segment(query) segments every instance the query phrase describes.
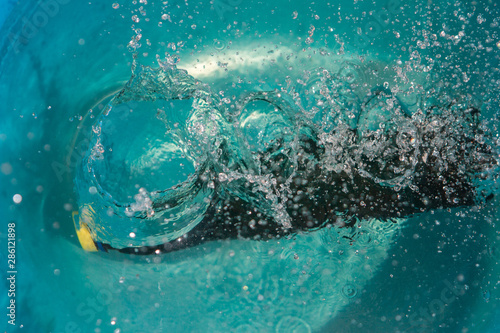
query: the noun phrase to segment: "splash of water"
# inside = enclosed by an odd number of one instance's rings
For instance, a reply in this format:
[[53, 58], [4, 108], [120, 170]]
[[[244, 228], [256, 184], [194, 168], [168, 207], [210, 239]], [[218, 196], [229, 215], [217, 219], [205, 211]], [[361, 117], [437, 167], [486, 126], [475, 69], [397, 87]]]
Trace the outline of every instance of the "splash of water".
[[[177, 67], [175, 61], [159, 61], [160, 68], [142, 67], [113, 99], [94, 125], [92, 142], [76, 180], [81, 207], [92, 207], [93, 214], [85, 220], [95, 240], [118, 248], [159, 245], [194, 234], [201, 239], [214, 239], [215, 221], [223, 224], [227, 237], [273, 237], [329, 225], [352, 226], [357, 221], [375, 218], [390, 221], [429, 209], [473, 204], [489, 194], [478, 192], [480, 178], [497, 166], [489, 137], [481, 127], [478, 109], [455, 99], [445, 105], [436, 103], [412, 113], [401, 99], [386, 87], [374, 87], [365, 97], [359, 96], [358, 84], [342, 71], [336, 74], [322, 68], [308, 73], [294, 86], [280, 90], [245, 93], [236, 101], [236, 109], [230, 111], [222, 100], [208, 86]], [[228, 227], [225, 222], [236, 217], [238, 222]]]

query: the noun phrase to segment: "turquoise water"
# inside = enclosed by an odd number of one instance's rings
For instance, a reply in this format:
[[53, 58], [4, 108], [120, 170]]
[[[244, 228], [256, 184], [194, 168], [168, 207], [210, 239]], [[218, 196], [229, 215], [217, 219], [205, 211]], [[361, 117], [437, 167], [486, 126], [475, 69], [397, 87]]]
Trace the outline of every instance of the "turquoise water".
[[3, 23], [10, 12], [14, 6], [15, 5], [15, 1], [12, 1], [4, 0], [0, 2], [0, 24], [4, 24]]
[[[395, 220], [395, 224], [370, 218], [358, 222], [353, 229], [326, 228], [271, 240], [223, 239], [160, 255], [136, 256], [115, 252], [85, 252], [79, 245], [71, 215], [88, 202], [80, 173], [99, 137], [93, 127], [100, 118], [106, 123], [101, 127], [116, 159], [94, 160], [106, 191], [123, 202], [148, 203], [132, 182], [144, 183], [150, 193], [184, 181], [206, 161], [218, 166], [217, 173], [224, 173], [221, 187], [228, 196], [241, 196], [286, 227], [288, 211], [283, 208], [283, 192], [265, 185], [241, 189], [238, 182], [245, 170], [240, 162], [230, 171], [213, 147], [220, 138], [227, 137], [229, 159], [242, 159], [252, 167], [261, 162], [247, 151], [265, 152], [273, 137], [281, 137], [285, 148], [294, 147], [295, 133], [302, 133], [303, 123], [312, 124], [330, 150], [320, 166], [325, 169], [343, 168], [346, 161], [336, 149], [348, 135], [331, 135], [331, 124], [364, 124], [368, 133], [384, 122], [386, 131], [411, 125], [397, 117], [446, 102], [477, 107], [481, 112], [481, 128], [490, 134], [484, 138], [497, 154], [500, 27], [496, 2], [460, 3], [379, 1], [348, 3], [220, 0], [212, 2], [103, 2], [82, 3], [68, 0], [27, 1], [15, 6], [2, 29], [0, 71], [1, 120], [0, 125], [0, 187], [2, 286], [0, 300], [4, 312], [0, 326], [10, 332], [366, 332], [496, 332], [499, 328], [499, 237], [497, 196], [481, 205], [439, 209]], [[162, 133], [161, 121], [168, 122], [168, 107], [156, 116], [101, 116], [111, 100], [143, 66], [177, 68], [207, 87], [219, 104], [202, 122], [222, 131], [202, 132], [198, 146], [184, 148], [183, 142], [197, 142], [191, 131]], [[105, 231], [94, 237], [117, 248], [176, 240], [179, 228], [154, 224], [135, 230], [135, 244], [120, 219], [107, 219], [104, 208], [93, 221]], [[8, 290], [7, 243], [8, 223], [16, 223], [16, 326], [7, 323]], [[378, 87], [391, 90], [399, 103], [397, 116], [380, 111], [360, 117], [356, 110], [371, 90]], [[413, 164], [403, 164], [401, 169], [375, 179], [387, 187], [403, 181]], [[143, 97], [150, 93], [151, 83], [137, 97], [117, 105], [116, 109], [151, 109]], [[477, 186], [489, 193], [499, 193], [494, 167]], [[324, 98], [342, 112], [332, 114], [314, 108]], [[448, 145], [455, 132], [451, 129], [434, 144]], [[252, 178], [257, 184], [270, 176], [259, 168]], [[157, 164], [147, 164], [153, 151], [160, 151]], [[136, 161], [117, 171], [117, 161]], [[378, 168], [366, 169], [367, 177], [374, 178]], [[197, 218], [183, 218], [188, 230]], [[327, 81], [325, 71], [343, 84]], [[446, 128], [464, 129], [452, 121]], [[211, 196], [209, 185], [199, 195]], [[182, 128], [191, 118], [176, 121]], [[238, 132], [242, 140], [230, 139]], [[173, 143], [167, 150], [161, 142]], [[160, 161], [165, 167], [154, 169]]]

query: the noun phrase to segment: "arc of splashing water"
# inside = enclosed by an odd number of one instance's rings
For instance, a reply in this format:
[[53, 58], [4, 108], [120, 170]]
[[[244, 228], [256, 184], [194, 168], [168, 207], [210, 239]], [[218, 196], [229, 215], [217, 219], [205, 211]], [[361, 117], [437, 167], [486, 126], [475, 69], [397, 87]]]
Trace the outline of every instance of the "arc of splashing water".
[[[224, 189], [229, 193], [237, 196], [251, 203], [261, 211], [279, 223], [283, 228], [288, 229], [292, 228], [291, 218], [286, 209], [286, 203], [290, 185], [297, 169], [296, 152], [292, 149], [298, 146], [299, 134], [302, 130], [297, 118], [300, 113], [296, 111], [292, 102], [287, 99], [288, 95], [284, 92], [274, 91], [252, 92], [241, 97], [239, 102], [237, 126], [233, 130], [233, 137], [238, 138], [229, 149], [234, 159], [238, 161], [232, 170], [224, 163], [219, 163], [220, 170], [224, 177]], [[277, 154], [268, 150], [270, 144], [275, 144], [280, 141], [281, 147], [292, 148], [288, 151], [278, 148], [280, 153], [285, 154], [287, 159], [293, 164], [287, 168], [292, 174], [287, 174], [284, 182], [278, 183], [274, 175], [263, 168], [260, 161], [267, 154]], [[254, 102], [261, 102], [268, 103], [267, 108], [274, 108], [270, 112], [260, 109], [247, 110]], [[268, 138], [264, 132], [268, 131], [269, 127], [280, 130], [278, 134], [273, 132], [272, 138]], [[255, 142], [256, 138], [249, 137], [253, 134], [261, 137], [260, 142]], [[275, 122], [284, 122], [276, 126]]]
[[[209, 173], [214, 160], [211, 155], [218, 143], [220, 124], [223, 120], [216, 107], [217, 98], [211, 94], [209, 89], [184, 71], [173, 68], [165, 68], [155, 69], [143, 67], [112, 100], [94, 126], [94, 137], [77, 179], [80, 208], [92, 205], [94, 214], [79, 214], [86, 219], [80, 221], [79, 230], [86, 230], [81, 223], [86, 224], [93, 237], [97, 241], [121, 247], [133, 245], [138, 246], [144, 245], [141, 236], [131, 240], [127, 235], [134, 234], [152, 224], [157, 224], [162, 233], [157, 230], [146, 240], [160, 244], [182, 236], [201, 221], [210, 201], [213, 191], [202, 178], [210, 178]], [[98, 172], [102, 172], [97, 165], [107, 153], [102, 145], [102, 124], [114, 112], [113, 108], [130, 103], [165, 101], [183, 101], [193, 101], [188, 109], [173, 109], [168, 115], [159, 111], [158, 118], [165, 123], [166, 130], [177, 127], [178, 140], [173, 143], [189, 154], [195, 166], [195, 174], [171, 188], [150, 192], [140, 190], [136, 197], [136, 203], [119, 202], [115, 199], [113, 193], [109, 193]], [[93, 186], [96, 190], [94, 194], [88, 192]], [[117, 236], [125, 235], [126, 241]], [[113, 214], [109, 214], [110, 208]]]
[[[383, 186], [396, 187], [394, 186], [405, 187], [411, 183], [420, 152], [419, 145], [421, 141], [419, 133], [416, 126], [412, 123], [412, 115], [408, 109], [397, 96], [394, 96], [390, 90], [381, 86], [372, 89], [369, 95], [365, 98], [356, 127], [358, 133], [357, 140], [358, 145], [357, 162], [357, 168], [362, 175], [373, 180]], [[379, 145], [382, 141], [394, 136], [395, 142], [384, 145], [380, 149], [391, 149], [391, 145], [399, 156], [401, 162], [410, 163], [401, 174], [401, 168], [394, 167], [393, 174], [388, 177], [382, 177], [378, 171], [379, 176], [371, 172], [366, 169], [366, 161], [362, 161], [362, 157], [366, 158], [374, 148], [372, 144]], [[390, 135], [386, 133], [392, 130], [396, 132], [396, 135]], [[379, 168], [386, 168], [385, 163], [379, 163]], [[410, 154], [403, 161], [401, 159], [404, 154]], [[388, 124], [393, 126], [395, 128], [387, 128]], [[400, 173], [399, 176], [395, 174], [396, 172]], [[384, 128], [380, 127], [383, 123]]]

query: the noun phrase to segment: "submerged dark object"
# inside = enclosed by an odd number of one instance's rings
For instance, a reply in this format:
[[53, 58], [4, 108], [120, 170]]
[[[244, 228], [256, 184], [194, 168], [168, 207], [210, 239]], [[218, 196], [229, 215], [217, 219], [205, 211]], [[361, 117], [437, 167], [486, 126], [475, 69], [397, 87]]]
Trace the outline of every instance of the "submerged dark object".
[[[405, 217], [431, 210], [475, 205], [491, 198], [492, 194], [479, 192], [476, 185], [478, 180], [485, 177], [484, 173], [496, 165], [491, 146], [480, 139], [485, 135], [479, 128], [479, 111], [475, 107], [452, 113], [445, 111], [451, 108], [451, 104], [437, 112], [433, 109], [418, 121], [414, 133], [403, 133], [399, 131], [378, 131], [374, 137], [371, 132], [367, 137], [375, 144], [382, 141], [388, 143], [379, 155], [366, 156], [360, 153], [361, 141], [365, 140], [361, 128], [344, 128], [341, 134], [343, 144], [341, 156], [353, 164], [346, 162], [343, 170], [333, 170], [325, 166], [334, 147], [324, 140], [320, 140], [312, 127], [302, 133], [293, 149], [279, 140], [259, 157], [262, 168], [276, 180], [276, 186], [286, 185], [287, 193], [283, 203], [291, 219], [291, 228], [286, 228], [272, 216], [259, 210], [249, 201], [217, 190], [202, 221], [194, 228], [176, 240], [154, 246], [135, 247], [116, 249], [122, 253], [145, 254], [169, 252], [198, 245], [208, 241], [239, 238], [244, 239], [263, 240], [310, 231], [325, 227], [351, 227], [363, 219], [376, 218], [392, 223], [391, 219]], [[406, 135], [406, 139], [417, 148], [400, 150], [402, 133]], [[105, 244], [96, 244], [104, 251], [115, 248]], [[390, 183], [396, 176], [400, 176], [398, 182]], [[214, 179], [216, 189], [220, 187], [218, 180]], [[354, 163], [352, 156], [358, 156]]]

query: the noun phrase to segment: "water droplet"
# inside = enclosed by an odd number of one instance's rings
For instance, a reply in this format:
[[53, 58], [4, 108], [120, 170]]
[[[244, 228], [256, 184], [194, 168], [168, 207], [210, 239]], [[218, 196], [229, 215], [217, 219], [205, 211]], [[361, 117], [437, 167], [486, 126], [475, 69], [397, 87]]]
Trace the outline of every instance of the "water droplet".
[[18, 204], [22, 202], [23, 199], [21, 195], [19, 194], [15, 194], [13, 197], [13, 199], [14, 203]]
[[348, 298], [352, 298], [356, 296], [357, 294], [357, 290], [355, 286], [351, 284], [346, 284], [342, 289], [342, 293], [344, 296]]
[[491, 295], [489, 290], [484, 290], [483, 293], [483, 299], [487, 302], [489, 302]]
[[216, 50], [223, 50], [225, 47], [225, 43], [223, 41], [219, 40], [215, 40], [213, 44], [213, 45]]

